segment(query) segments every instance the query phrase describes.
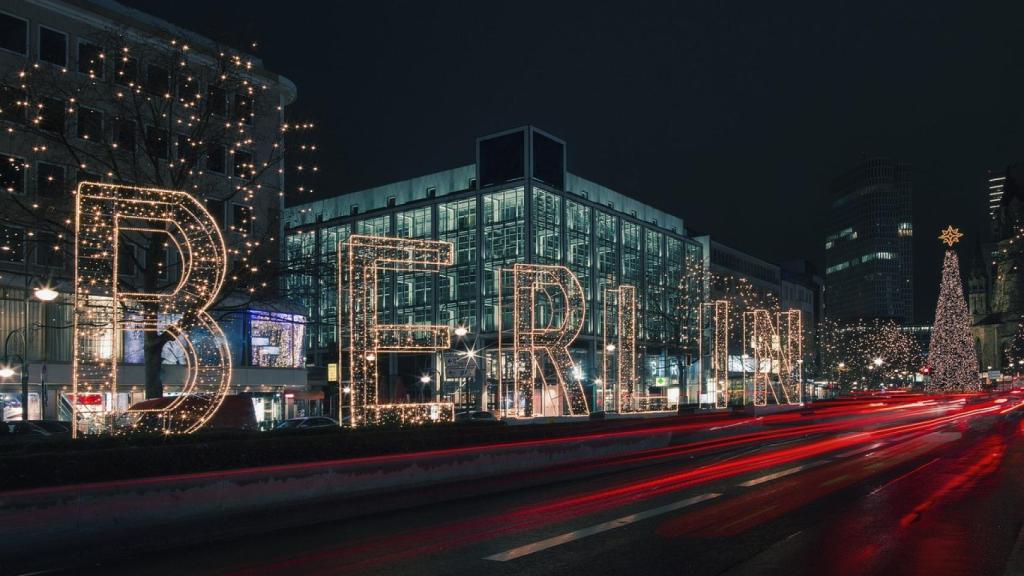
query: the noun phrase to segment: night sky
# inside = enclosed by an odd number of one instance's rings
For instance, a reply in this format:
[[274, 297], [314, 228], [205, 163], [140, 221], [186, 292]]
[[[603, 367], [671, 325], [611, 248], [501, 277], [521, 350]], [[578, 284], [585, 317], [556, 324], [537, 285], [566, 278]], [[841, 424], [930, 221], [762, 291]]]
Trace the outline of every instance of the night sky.
[[821, 264], [829, 180], [866, 156], [891, 156], [913, 164], [915, 183], [915, 307], [918, 320], [931, 321], [941, 268], [940, 228], [953, 222], [967, 233], [960, 255], [968, 268], [974, 240], [985, 233], [985, 171], [1024, 159], [1024, 3], [936, 2], [901, 3], [815, 2], [785, 8], [774, 2], [668, 3], [388, 2], [363, 3], [149, 0], [126, 3], [241, 49], [257, 41], [256, 52], [270, 69], [292, 79], [300, 90], [294, 113], [317, 122], [323, 174], [317, 194], [343, 193], [473, 162], [475, 137], [522, 124], [534, 124], [568, 141], [568, 170], [683, 217], [688, 227], [771, 261], [804, 256]]

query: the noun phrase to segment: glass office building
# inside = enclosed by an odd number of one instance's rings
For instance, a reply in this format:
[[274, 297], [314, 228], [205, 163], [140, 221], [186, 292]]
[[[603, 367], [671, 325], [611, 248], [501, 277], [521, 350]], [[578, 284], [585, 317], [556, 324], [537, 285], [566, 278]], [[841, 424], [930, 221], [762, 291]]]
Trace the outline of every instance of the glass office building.
[[909, 323], [913, 316], [912, 248], [913, 244], [911, 167], [905, 163], [887, 159], [871, 159], [863, 162], [836, 180], [832, 187], [830, 215], [825, 243], [826, 265], [826, 315], [833, 320], [848, 320], [882, 318], [891, 319], [901, 324]]
[[[592, 405], [602, 366], [604, 289], [627, 283], [637, 287], [641, 361], [637, 375], [652, 394], [674, 388], [683, 403], [688, 399], [683, 374], [689, 358], [684, 343], [697, 341], [691, 336], [696, 327], [680, 309], [686, 290], [700, 291], [699, 285], [687, 286], [687, 267], [702, 265], [701, 246], [686, 235], [683, 220], [565, 171], [565, 143], [533, 127], [524, 127], [477, 140], [477, 163], [392, 184], [286, 208], [286, 256], [290, 270], [286, 292], [308, 311], [307, 352], [311, 383], [321, 378], [330, 393], [336, 377], [344, 381], [346, 357], [339, 360], [339, 319], [337, 253], [339, 243], [353, 233], [450, 241], [454, 246], [454, 264], [438, 274], [382, 272], [379, 287], [381, 323], [434, 323], [468, 327], [469, 335], [453, 339], [453, 348], [479, 350], [481, 359], [475, 378], [456, 381], [447, 377], [436, 354], [392, 354], [381, 362], [379, 401], [416, 401], [440, 398], [492, 408], [497, 383], [499, 330], [505, 329], [504, 346], [511, 344], [512, 309], [510, 293], [511, 267], [517, 263], [565, 264], [579, 279], [586, 296], [587, 311], [584, 328], [571, 349]], [[425, 374], [431, 383], [419, 385]]]

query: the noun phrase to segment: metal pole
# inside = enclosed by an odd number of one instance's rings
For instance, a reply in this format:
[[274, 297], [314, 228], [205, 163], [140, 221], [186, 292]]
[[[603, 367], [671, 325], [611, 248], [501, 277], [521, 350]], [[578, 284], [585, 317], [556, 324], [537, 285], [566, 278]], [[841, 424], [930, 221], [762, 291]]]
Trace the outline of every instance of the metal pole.
[[26, 274], [25, 279], [24, 309], [23, 340], [23, 353], [21, 357], [22, 418], [23, 422], [28, 420], [29, 388], [28, 359], [28, 345], [30, 298], [30, 280], [27, 273], [28, 265], [28, 259], [26, 254], [25, 257]]
[[46, 364], [47, 354], [47, 317], [45, 313], [47, 304], [43, 301], [40, 305], [44, 312], [43, 316], [42, 337], [41, 364], [40, 381], [40, 418], [46, 420], [47, 396], [46, 382], [47, 374], [47, 368]]

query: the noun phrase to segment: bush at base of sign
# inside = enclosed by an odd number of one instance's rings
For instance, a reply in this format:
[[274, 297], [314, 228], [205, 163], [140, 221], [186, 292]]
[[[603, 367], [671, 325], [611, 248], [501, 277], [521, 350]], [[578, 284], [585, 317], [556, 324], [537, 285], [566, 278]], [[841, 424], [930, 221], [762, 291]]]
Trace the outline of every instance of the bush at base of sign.
[[401, 427], [321, 428], [264, 432], [215, 432], [168, 436], [162, 434], [88, 437], [71, 440], [47, 442], [45, 454], [29, 444], [0, 442], [0, 492], [14, 489], [112, 480], [329, 460], [534, 440], [545, 440], [611, 430], [624, 430], [636, 427], [650, 428], [678, 424], [676, 418], [660, 418], [655, 420], [631, 419], [585, 422], [564, 422], [523, 426], [486, 425], [487, 421], [470, 425], [448, 423]]

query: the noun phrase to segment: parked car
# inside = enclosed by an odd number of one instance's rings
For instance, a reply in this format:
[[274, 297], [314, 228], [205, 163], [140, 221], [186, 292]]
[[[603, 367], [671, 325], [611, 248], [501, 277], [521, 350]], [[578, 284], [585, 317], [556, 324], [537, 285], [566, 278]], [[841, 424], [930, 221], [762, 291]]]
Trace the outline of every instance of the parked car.
[[315, 428], [338, 427], [339, 423], [332, 418], [321, 416], [316, 417], [306, 417], [294, 418], [282, 421], [274, 428], [275, 430], [296, 429], [310, 429]]
[[53, 420], [31, 420], [27, 421], [19, 420], [13, 420], [0, 423], [0, 435], [25, 437], [44, 438], [51, 438], [70, 437], [71, 430], [70, 423]]
[[[217, 410], [201, 430], [206, 431], [230, 430], [255, 431], [257, 427], [255, 412], [251, 398], [239, 395], [229, 395], [224, 397], [223, 401]], [[164, 412], [145, 412], [137, 424], [144, 429], [162, 429], [164, 420], [168, 416], [173, 418], [175, 414], [168, 414]], [[159, 410], [168, 406], [176, 397], [162, 397], [139, 402], [130, 407], [129, 411]], [[191, 396], [181, 403], [174, 412], [180, 412], [197, 411], [207, 399], [197, 396]]]
[[455, 419], [455, 423], [497, 423], [499, 421], [491, 411], [471, 411], [456, 414]]

